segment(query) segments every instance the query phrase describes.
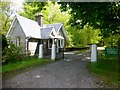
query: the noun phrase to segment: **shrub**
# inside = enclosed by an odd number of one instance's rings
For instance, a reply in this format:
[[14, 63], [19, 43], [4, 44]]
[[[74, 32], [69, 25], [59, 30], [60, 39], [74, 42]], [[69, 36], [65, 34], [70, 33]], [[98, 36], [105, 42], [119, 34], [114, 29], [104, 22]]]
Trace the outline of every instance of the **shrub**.
[[103, 41], [105, 42], [105, 46], [110, 47], [118, 47], [120, 44], [120, 38], [119, 34], [115, 34], [117, 35], [112, 35], [109, 37], [104, 39]]
[[2, 64], [6, 64], [11, 63], [18, 61], [21, 61], [24, 57], [24, 56], [21, 52], [22, 48], [21, 47], [17, 47], [13, 44], [9, 44], [8, 47], [5, 47], [3, 52], [4, 54], [2, 60]]
[[120, 47], [120, 35], [117, 41], [117, 43], [118, 47]]

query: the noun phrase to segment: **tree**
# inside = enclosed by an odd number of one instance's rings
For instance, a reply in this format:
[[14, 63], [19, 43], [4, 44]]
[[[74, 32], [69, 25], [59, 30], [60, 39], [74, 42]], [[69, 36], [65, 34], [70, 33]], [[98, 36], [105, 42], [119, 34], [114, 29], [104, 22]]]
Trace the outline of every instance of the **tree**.
[[42, 11], [42, 12], [44, 16], [44, 20], [45, 24], [50, 24], [54, 23], [63, 22], [65, 24], [67, 24], [68, 21], [70, 17], [71, 16], [67, 13], [69, 12], [64, 12], [64, 13], [60, 11], [60, 5], [59, 5], [56, 3], [48, 2], [46, 6], [44, 7], [47, 9], [43, 10]]
[[70, 27], [68, 28], [69, 36], [71, 40], [71, 41], [69, 45], [70, 48], [71, 46], [74, 47], [84, 47], [88, 45], [88, 44], [95, 43], [99, 43], [100, 39], [101, 41], [102, 36], [99, 35], [101, 34], [99, 29], [93, 29], [93, 28], [86, 25], [85, 28], [81, 29], [80, 30], [73, 27]]
[[12, 12], [10, 8], [10, 5], [12, 5], [12, 3], [8, 1], [9, 2], [5, 1], [7, 2], [3, 1], [0, 1], [0, 16], [1, 14], [0, 18], [0, 22], [1, 26], [0, 24], [0, 29], [2, 32], [1, 33], [5, 35], [7, 32], [9, 28], [11, 20], [10, 15], [11, 17]]
[[[5, 37], [6, 36], [2, 34], [2, 50], [3, 52], [4, 48], [8, 46], [7, 41]], [[0, 37], [0, 39], [1, 39], [1, 38]], [[2, 54], [3, 54], [3, 53], [2, 52]]]
[[67, 11], [66, 13], [62, 13], [59, 8], [60, 8], [60, 5], [56, 4], [58, 3], [46, 2], [25, 2], [23, 5], [23, 7], [24, 11], [20, 13], [21, 15], [30, 19], [35, 20], [35, 18], [36, 14], [42, 12], [44, 16], [44, 23], [47, 24], [55, 23], [62, 22], [66, 22], [67, 21], [69, 17], [68, 18], [69, 14], [68, 16]]
[[69, 21], [69, 22], [71, 25], [72, 26], [76, 26], [78, 28], [83, 28], [87, 23], [90, 27], [91, 26], [95, 28], [99, 28], [101, 31], [104, 37], [109, 37], [110, 35], [119, 34], [120, 34], [120, 3], [118, 2], [94, 2], [96, 3], [90, 2], [63, 2], [65, 3], [61, 2], [58, 4], [61, 4], [61, 9], [62, 11], [66, 11], [70, 10], [71, 18]]
[[111, 47], [115, 47], [119, 46], [120, 48], [120, 35], [118, 34], [114, 35], [112, 35], [108, 37], [103, 40], [104, 41], [106, 46]]
[[30, 19], [35, 20], [35, 18], [34, 18], [36, 14], [41, 12], [43, 8], [44, 9], [45, 9], [44, 6], [48, 3], [44, 2], [24, 2], [23, 6], [23, 10], [25, 11], [21, 12], [20, 11], [20, 15], [21, 15]]

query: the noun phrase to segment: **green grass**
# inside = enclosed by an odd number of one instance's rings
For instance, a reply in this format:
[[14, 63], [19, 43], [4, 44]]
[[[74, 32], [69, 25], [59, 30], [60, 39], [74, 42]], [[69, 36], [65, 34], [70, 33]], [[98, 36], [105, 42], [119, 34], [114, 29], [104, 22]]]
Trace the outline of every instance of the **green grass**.
[[120, 67], [118, 67], [118, 57], [114, 57], [110, 56], [108, 57], [104, 56], [103, 52], [104, 54], [103, 50], [102, 52], [99, 52], [98, 59], [98, 61], [93, 63], [89, 63], [88, 65], [88, 69], [95, 75], [99, 77], [104, 81], [108, 83], [108, 84], [113, 86], [116, 87], [117, 87], [119, 83], [120, 77], [118, 74], [120, 74], [118, 71], [120, 70]]
[[32, 66], [41, 65], [48, 63], [53, 62], [52, 60], [43, 59], [39, 59], [36, 57], [28, 57], [23, 60], [24, 61], [12, 63], [5, 65], [4, 64], [1, 68], [0, 66], [0, 73], [6, 73], [18, 70], [21, 70]]

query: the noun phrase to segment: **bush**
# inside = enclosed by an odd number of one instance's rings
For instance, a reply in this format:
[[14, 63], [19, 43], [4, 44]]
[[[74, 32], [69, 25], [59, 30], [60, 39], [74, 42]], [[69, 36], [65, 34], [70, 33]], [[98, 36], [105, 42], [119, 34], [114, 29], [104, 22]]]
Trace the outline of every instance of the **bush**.
[[118, 47], [120, 47], [120, 35], [117, 41], [117, 43]]
[[3, 52], [4, 54], [2, 60], [2, 64], [6, 64], [15, 62], [20, 61], [24, 58], [24, 56], [21, 52], [22, 48], [21, 47], [17, 47], [13, 44], [9, 44], [8, 47], [5, 47]]
[[117, 35], [111, 35], [111, 36], [104, 39], [103, 41], [105, 42], [105, 46], [110, 47], [118, 47], [120, 44], [120, 38], [119, 34], [115, 34]]

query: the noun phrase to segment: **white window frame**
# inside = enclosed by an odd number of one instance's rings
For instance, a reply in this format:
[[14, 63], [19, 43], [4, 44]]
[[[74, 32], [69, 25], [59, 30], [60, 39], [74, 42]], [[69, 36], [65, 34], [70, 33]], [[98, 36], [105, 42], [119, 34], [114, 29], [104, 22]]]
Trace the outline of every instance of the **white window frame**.
[[20, 46], [21, 42], [21, 40], [20, 36], [17, 36], [16, 39], [16, 46]]

